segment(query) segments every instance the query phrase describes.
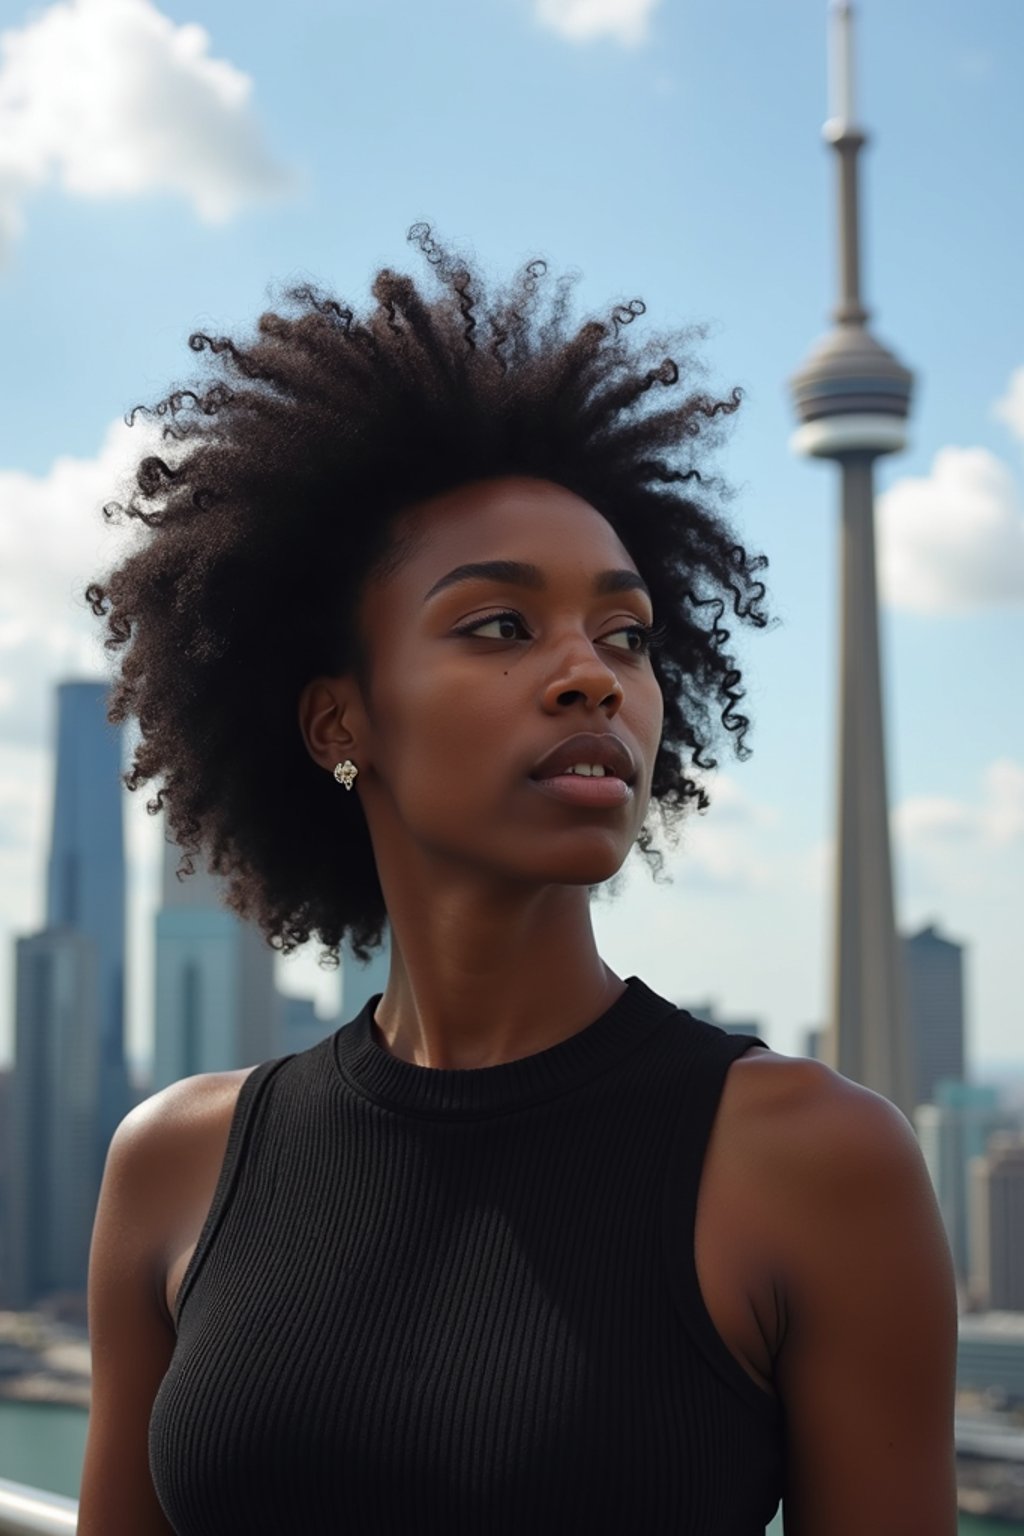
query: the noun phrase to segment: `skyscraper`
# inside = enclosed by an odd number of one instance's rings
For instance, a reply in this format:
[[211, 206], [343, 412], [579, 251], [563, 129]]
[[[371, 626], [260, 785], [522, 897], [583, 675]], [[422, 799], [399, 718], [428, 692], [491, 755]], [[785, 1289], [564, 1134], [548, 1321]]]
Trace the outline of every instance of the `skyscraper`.
[[23, 1307], [54, 1290], [86, 1290], [89, 1240], [106, 1154], [113, 1131], [132, 1105], [124, 1051], [125, 887], [123, 853], [120, 731], [106, 721], [107, 684], [74, 681], [57, 686], [57, 751], [45, 929], [15, 942], [15, 1057], [10, 1096], [9, 1195], [0, 1286], [6, 1306]]
[[1014, 1118], [1001, 1107], [996, 1088], [943, 1079], [934, 1085], [934, 1101], [919, 1103], [914, 1112], [914, 1125], [935, 1191], [950, 1246], [958, 1281], [966, 1287], [970, 1261], [969, 1232], [970, 1170], [973, 1160], [984, 1157], [995, 1133], [1014, 1129]]
[[274, 953], [259, 930], [224, 905], [222, 880], [205, 869], [201, 856], [196, 855], [194, 873], [179, 881], [175, 872], [182, 853], [175, 843], [165, 840], [162, 876], [162, 904], [156, 916], [154, 1042], [151, 1091], [155, 1092], [171, 1082], [200, 1073], [231, 1070], [275, 1057], [280, 1036], [279, 997], [274, 984]]
[[98, 681], [67, 681], [57, 686], [58, 712], [56, 766], [52, 832], [47, 872], [46, 929], [71, 927], [91, 939], [96, 949], [100, 1059], [100, 1097], [97, 1112], [97, 1132], [101, 1147], [100, 1168], [115, 1128], [133, 1104], [126, 1062], [124, 1038], [125, 962], [125, 878], [121, 768], [122, 732], [106, 720], [108, 684]]
[[832, 12], [833, 73], [832, 114], [822, 132], [836, 152], [839, 177], [840, 300], [832, 315], [835, 324], [790, 383], [800, 424], [791, 442], [796, 453], [839, 462], [841, 477], [842, 540], [838, 811], [831, 1008], [822, 1044], [822, 1058], [846, 1076], [879, 1092], [912, 1115], [913, 1069], [894, 912], [888, 818], [876, 585], [873, 476], [875, 459], [904, 447], [913, 375], [867, 331], [860, 281], [858, 155], [868, 137], [857, 123], [853, 97], [852, 4], [839, 0]]
[[936, 1084], [942, 1080], [961, 1081], [965, 1078], [963, 946], [941, 937], [934, 925], [928, 925], [919, 932], [903, 939], [903, 956], [913, 1061], [915, 1065], [913, 1102], [915, 1106], [934, 1103]]
[[[223, 880], [207, 871], [201, 855], [196, 855], [194, 873], [179, 881], [176, 874], [181, 849], [171, 841], [165, 841], [162, 872], [162, 901], [155, 922], [155, 1030], [150, 1093], [186, 1076], [237, 1068], [310, 1047], [338, 1024], [317, 1018], [312, 1000], [293, 998], [277, 991], [274, 977], [275, 953], [255, 924], [240, 919], [224, 902]], [[370, 996], [385, 989], [389, 966], [389, 935], [386, 930], [383, 947], [365, 965], [355, 958], [347, 941], [341, 945], [342, 1019], [350, 1021]]]
[[86, 1284], [90, 1235], [101, 1178], [96, 1168], [96, 1114], [100, 1082], [97, 968], [95, 946], [80, 931], [51, 929], [16, 941], [16, 1057], [13, 1082], [8, 1221], [6, 1225], [2, 1293], [5, 1306], [27, 1308], [39, 1297], [58, 1291], [83, 1291]]
[[970, 1229], [970, 1294], [974, 1305], [993, 1310], [1024, 1311], [1024, 1141], [1018, 1132], [999, 1133], [991, 1139], [987, 1154], [971, 1163]]

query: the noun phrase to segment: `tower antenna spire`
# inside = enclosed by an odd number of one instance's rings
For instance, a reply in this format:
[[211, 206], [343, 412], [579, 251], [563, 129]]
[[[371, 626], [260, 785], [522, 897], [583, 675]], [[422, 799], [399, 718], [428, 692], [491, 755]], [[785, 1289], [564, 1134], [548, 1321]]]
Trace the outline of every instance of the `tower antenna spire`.
[[832, 118], [842, 123], [852, 125], [855, 121], [852, 31], [853, 7], [851, 0], [833, 0], [831, 8], [831, 73], [830, 110]]
[[856, 123], [854, 100], [853, 7], [851, 0], [834, 0], [831, 9], [831, 69], [830, 116], [823, 128], [823, 138], [835, 148], [838, 158], [840, 297], [832, 317], [840, 324], [864, 325], [870, 316], [861, 299], [860, 251], [859, 180], [858, 160], [860, 151], [869, 137]]

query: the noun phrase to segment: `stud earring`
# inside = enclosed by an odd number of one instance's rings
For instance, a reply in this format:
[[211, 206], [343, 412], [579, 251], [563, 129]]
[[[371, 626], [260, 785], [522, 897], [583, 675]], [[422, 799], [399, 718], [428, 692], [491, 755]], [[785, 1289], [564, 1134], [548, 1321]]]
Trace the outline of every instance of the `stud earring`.
[[346, 759], [344, 763], [338, 763], [335, 767], [333, 773], [337, 782], [342, 783], [347, 790], [351, 790], [356, 776], [359, 770], [351, 760]]

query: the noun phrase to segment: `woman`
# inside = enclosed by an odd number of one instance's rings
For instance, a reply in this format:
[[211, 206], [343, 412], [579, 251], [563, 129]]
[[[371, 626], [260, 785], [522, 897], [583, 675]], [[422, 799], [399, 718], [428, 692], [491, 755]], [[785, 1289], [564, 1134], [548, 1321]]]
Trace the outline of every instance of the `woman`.
[[545, 310], [542, 262], [487, 299], [480, 279], [417, 226], [411, 231], [439, 280], [429, 298], [406, 276], [379, 271], [366, 317], [305, 288], [245, 342], [195, 335], [214, 376], [162, 402], [167, 451], [142, 461], [127, 512], [147, 525], [140, 546], [87, 595], [122, 657], [110, 716], [142, 727], [128, 788], [156, 777], [175, 838], [227, 878], [232, 906], [286, 953], [317, 935], [333, 961], [346, 934], [362, 959], [391, 931], [390, 978], [354, 1021], [308, 1052], [172, 1084], [125, 1117], [108, 1154], [89, 1267], [94, 1397], [81, 1495], [79, 1536], [455, 1533], [635, 1532], [639, 1536], [754, 1536], [783, 1504], [788, 1536], [952, 1536], [956, 1523], [952, 1428], [956, 1311], [948, 1249], [913, 1132], [890, 1103], [815, 1062], [787, 1058], [693, 1017], [601, 961], [590, 925], [590, 896], [620, 871], [634, 843], [657, 869], [649, 809], [671, 833], [691, 802], [710, 804], [686, 768], [710, 769], [711, 704], [744, 754], [740, 672], [725, 651], [724, 607], [761, 628], [764, 561], [735, 542], [697, 457], [741, 399], [675, 390], [688, 337], [633, 348], [624, 335], [639, 302], [572, 330], [565, 281]]

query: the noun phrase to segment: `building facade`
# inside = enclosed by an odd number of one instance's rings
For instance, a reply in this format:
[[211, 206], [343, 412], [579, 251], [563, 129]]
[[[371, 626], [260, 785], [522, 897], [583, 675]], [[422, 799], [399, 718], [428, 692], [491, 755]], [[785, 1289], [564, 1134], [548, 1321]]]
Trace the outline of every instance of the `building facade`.
[[313, 1000], [280, 993], [275, 984], [275, 953], [255, 924], [242, 920], [225, 905], [222, 879], [206, 870], [197, 854], [194, 873], [179, 880], [176, 873], [181, 851], [172, 841], [164, 842], [161, 905], [155, 919], [155, 983], [154, 1038], [150, 1093], [182, 1078], [206, 1072], [231, 1070], [310, 1048], [344, 1022], [350, 1022], [370, 997], [385, 990], [390, 963], [389, 931], [381, 947], [366, 964], [357, 959], [346, 942], [340, 947], [341, 1010], [335, 1019], [319, 1017]]
[[969, 1296], [973, 1306], [994, 1311], [1024, 1312], [1024, 1139], [1019, 1132], [1002, 1132], [993, 1137], [985, 1154], [971, 1163], [970, 1244]]
[[96, 948], [100, 1076], [97, 1112], [97, 1158], [101, 1169], [114, 1130], [133, 1104], [124, 1041], [126, 926], [126, 888], [123, 827], [122, 732], [107, 721], [108, 684], [98, 681], [66, 681], [57, 686], [57, 732], [51, 842], [47, 867], [46, 928], [72, 928], [88, 937]]
[[1014, 1129], [1014, 1119], [1001, 1107], [995, 1087], [975, 1085], [951, 1080], [940, 1080], [933, 1087], [935, 1103], [919, 1104], [914, 1113], [914, 1122], [922, 1152], [934, 1187], [953, 1257], [958, 1283], [966, 1289], [970, 1265], [969, 1229], [970, 1167], [974, 1160], [986, 1156], [990, 1140], [998, 1133]]
[[46, 887], [46, 925], [40, 932], [15, 940], [15, 1057], [9, 1086], [8, 1175], [0, 1266], [1, 1304], [22, 1309], [55, 1290], [85, 1292], [92, 1225], [110, 1138], [133, 1102], [124, 1049], [125, 891], [121, 733], [106, 720], [108, 688], [102, 681], [67, 681], [58, 685], [54, 792]]
[[223, 903], [223, 880], [207, 871], [196, 856], [194, 874], [178, 880], [176, 873], [181, 851], [172, 841], [165, 841], [162, 874], [162, 903], [155, 920], [155, 978], [154, 1039], [150, 1092], [154, 1092], [182, 1078], [208, 1072], [229, 1071], [278, 1056], [281, 1031], [280, 1000], [274, 983], [274, 952], [255, 925], [243, 921]]
[[101, 1074], [97, 954], [92, 941], [75, 929], [49, 930], [16, 941], [15, 1064], [10, 1124], [8, 1202], [2, 1284], [3, 1304], [13, 1309], [29, 1308], [39, 1297], [58, 1291], [84, 1291], [87, 1283], [89, 1245], [101, 1178], [96, 1155], [96, 1116]]
[[1017, 1402], [1024, 1402], [1024, 1315], [1017, 1313], [994, 1312], [976, 1316], [962, 1316], [959, 1322], [957, 1360], [957, 1388], [964, 1391], [985, 1392], [998, 1389]]
[[904, 939], [902, 947], [914, 1070], [914, 1105], [934, 1104], [936, 1084], [941, 1080], [964, 1081], [965, 1067], [963, 946], [941, 936], [933, 924]]

